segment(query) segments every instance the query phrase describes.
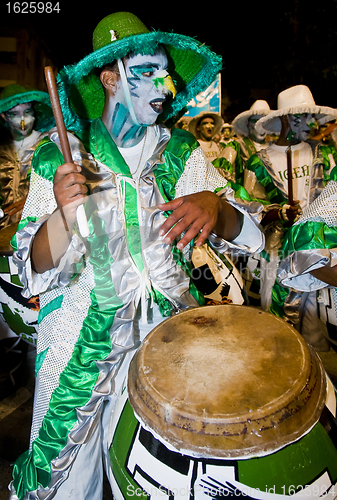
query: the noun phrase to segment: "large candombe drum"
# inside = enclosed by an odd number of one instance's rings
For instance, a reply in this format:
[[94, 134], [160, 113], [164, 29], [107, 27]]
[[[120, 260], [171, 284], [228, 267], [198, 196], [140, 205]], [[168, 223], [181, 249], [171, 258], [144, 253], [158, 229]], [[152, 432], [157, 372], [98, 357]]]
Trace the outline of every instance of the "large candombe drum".
[[39, 298], [34, 296], [28, 299], [21, 296], [22, 286], [18, 276], [18, 270], [12, 259], [13, 250], [10, 244], [10, 240], [17, 230], [18, 222], [0, 230], [0, 329], [5, 331], [9, 329], [26, 341], [36, 346], [38, 327]]
[[331, 382], [328, 383], [321, 362], [315, 353], [291, 326], [275, 316], [250, 307], [234, 305], [190, 309], [166, 320], [148, 335], [130, 365], [127, 390], [123, 390], [112, 419], [113, 436], [110, 453], [114, 478], [113, 498], [190, 498], [203, 499], [241, 496], [258, 499], [277, 499], [277, 495], [316, 498], [322, 495], [331, 500], [337, 496], [337, 429], [332, 413], [336, 411], [336, 401]]

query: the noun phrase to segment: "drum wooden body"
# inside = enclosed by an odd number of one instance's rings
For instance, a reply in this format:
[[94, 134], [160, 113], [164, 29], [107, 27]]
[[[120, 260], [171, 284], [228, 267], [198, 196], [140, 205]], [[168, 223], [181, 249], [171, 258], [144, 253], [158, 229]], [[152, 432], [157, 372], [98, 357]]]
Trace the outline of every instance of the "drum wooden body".
[[[331, 500], [336, 496], [335, 485], [337, 478], [336, 424], [332, 415], [325, 405], [327, 384], [322, 364], [317, 356], [292, 327], [276, 317], [253, 308], [242, 306], [227, 305], [191, 309], [165, 321], [150, 333], [133, 359], [129, 368], [128, 388], [118, 401], [113, 420], [113, 437], [110, 453], [115, 486], [113, 492], [116, 499], [136, 497], [219, 498], [226, 496], [246, 496], [258, 499], [273, 499], [277, 495], [316, 498], [322, 494]], [[336, 410], [336, 402], [333, 394], [332, 412]]]
[[12, 257], [13, 251], [10, 245], [10, 240], [17, 228], [17, 224], [5, 228], [0, 231], [0, 314], [1, 320], [0, 327], [2, 331], [5, 331], [3, 336], [13, 336], [14, 333], [30, 343], [36, 345], [37, 339], [39, 304], [39, 297], [33, 297], [29, 299], [24, 298], [21, 294], [22, 286], [18, 276], [17, 268], [13, 261]]

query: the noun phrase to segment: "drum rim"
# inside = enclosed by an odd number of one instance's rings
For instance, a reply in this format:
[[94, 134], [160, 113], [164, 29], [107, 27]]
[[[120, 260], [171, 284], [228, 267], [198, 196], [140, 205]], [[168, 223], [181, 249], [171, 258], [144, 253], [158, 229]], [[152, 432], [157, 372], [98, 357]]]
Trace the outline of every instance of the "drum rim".
[[[295, 441], [308, 432], [318, 420], [325, 404], [326, 391], [325, 374], [321, 361], [314, 351], [302, 338], [294, 328], [279, 318], [263, 311], [257, 312], [266, 314], [283, 323], [294, 332], [300, 343], [304, 355], [304, 364], [309, 371], [307, 385], [303, 379], [298, 379], [296, 390], [302, 389], [303, 394], [313, 408], [311, 408], [308, 419], [301, 425], [297, 425], [295, 431], [292, 427], [295, 421], [289, 419], [297, 412], [306, 413], [307, 408], [303, 405], [300, 410], [296, 410], [296, 401], [293, 393], [290, 389], [280, 398], [281, 408], [285, 415], [291, 413], [285, 419], [280, 412], [280, 424], [271, 416], [275, 414], [261, 416], [262, 407], [250, 413], [249, 422], [241, 420], [247, 412], [236, 414], [226, 414], [226, 418], [220, 422], [219, 417], [208, 417], [207, 422], [207, 429], [211, 429], [212, 423], [220, 428], [219, 435], [199, 429], [206, 436], [199, 443], [217, 440], [216, 446], [206, 445], [195, 446], [189, 442], [186, 448], [186, 438], [196, 433], [197, 425], [192, 430], [188, 412], [184, 416], [181, 411], [174, 415], [183, 418], [187, 417], [186, 421], [182, 420], [181, 427], [167, 422], [165, 414], [165, 400], [157, 402], [159, 406], [155, 408], [156, 402], [151, 399], [151, 394], [147, 394], [141, 379], [137, 384], [133, 383], [142, 376], [140, 365], [142, 357], [146, 351], [146, 346], [154, 335], [161, 329], [162, 323], [152, 330], [132, 360], [129, 371], [128, 385], [129, 399], [137, 418], [141, 423], [179, 451], [183, 450], [201, 456], [235, 457], [273, 453], [281, 447]], [[265, 436], [271, 435], [265, 442], [254, 445], [254, 439], [250, 440], [250, 434], [255, 432], [254, 425], [261, 425]], [[218, 307], [243, 308], [253, 310], [256, 315], [256, 308], [237, 305], [227, 305], [225, 306], [205, 306], [198, 308], [194, 308], [194, 312], [201, 311], [210, 308]], [[291, 432], [284, 433], [285, 424], [282, 425], [282, 418], [290, 423]], [[239, 443], [240, 438], [235, 438], [239, 434], [249, 434], [242, 441], [247, 443], [244, 447]], [[262, 426], [269, 420], [274, 424], [275, 431]], [[236, 441], [233, 448], [224, 448], [224, 443], [228, 443], [232, 440]], [[230, 433], [227, 428], [236, 426], [238, 432]], [[173, 427], [180, 437], [170, 431]], [[282, 429], [281, 434], [277, 435], [278, 429]], [[188, 314], [189, 310], [179, 314]], [[191, 428], [188, 432], [184, 427]], [[310, 398], [316, 396], [316, 401]], [[172, 320], [169, 318], [165, 322]], [[259, 418], [254, 417], [259, 414]]]

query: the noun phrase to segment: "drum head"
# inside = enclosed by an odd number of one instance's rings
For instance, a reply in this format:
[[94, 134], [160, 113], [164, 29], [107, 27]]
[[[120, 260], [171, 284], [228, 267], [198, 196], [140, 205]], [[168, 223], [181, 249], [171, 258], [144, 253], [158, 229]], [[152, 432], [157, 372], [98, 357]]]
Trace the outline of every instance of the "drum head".
[[325, 403], [326, 391], [325, 372], [319, 359], [294, 328], [275, 316], [252, 307], [233, 305], [221, 305], [190, 309], [166, 320], [150, 333], [131, 362], [128, 383], [129, 398], [137, 418], [163, 441], [180, 451], [202, 457], [248, 457], [271, 453], [297, 439], [310, 430], [318, 420]]

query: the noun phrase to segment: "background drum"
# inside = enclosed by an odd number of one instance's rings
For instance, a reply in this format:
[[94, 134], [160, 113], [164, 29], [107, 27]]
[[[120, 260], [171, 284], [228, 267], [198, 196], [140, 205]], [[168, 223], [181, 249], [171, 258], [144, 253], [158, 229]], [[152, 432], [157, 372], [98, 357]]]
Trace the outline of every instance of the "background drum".
[[37, 337], [39, 302], [38, 297], [33, 297], [29, 299], [22, 297], [21, 293], [22, 287], [17, 272], [17, 268], [12, 259], [13, 250], [10, 244], [11, 239], [17, 229], [18, 223], [6, 227], [0, 231], [0, 316], [1, 320], [0, 324], [1, 334], [1, 338], [10, 337], [16, 334], [31, 344], [36, 345]]
[[277, 495], [316, 498], [322, 495], [331, 500], [337, 496], [337, 461], [336, 400], [333, 393], [329, 410], [325, 404], [327, 397], [327, 382], [321, 362], [315, 353], [292, 327], [277, 317], [250, 307], [227, 305], [191, 309], [166, 320], [149, 334], [131, 362], [128, 381], [128, 392], [124, 386], [112, 420], [113, 436], [110, 454], [114, 476], [114, 497], [118, 499], [131, 497], [162, 498], [215, 498], [244, 496], [259, 499], [273, 499]]

